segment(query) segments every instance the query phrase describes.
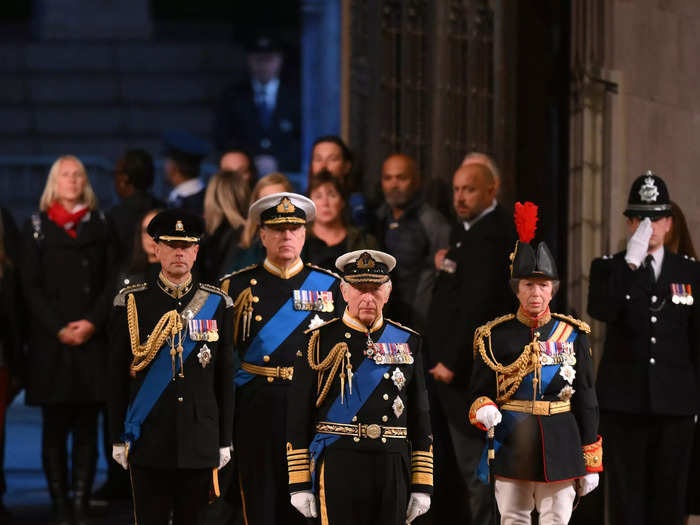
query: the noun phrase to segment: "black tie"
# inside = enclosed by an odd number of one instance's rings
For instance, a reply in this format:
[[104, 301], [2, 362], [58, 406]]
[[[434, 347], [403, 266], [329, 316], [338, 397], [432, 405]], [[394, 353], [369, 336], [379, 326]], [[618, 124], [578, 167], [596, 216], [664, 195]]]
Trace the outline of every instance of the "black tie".
[[652, 255], [650, 254], [645, 257], [644, 263], [644, 271], [646, 275], [646, 279], [651, 283], [655, 283], [656, 279], [655, 273], [653, 268], [652, 263], [654, 259]]

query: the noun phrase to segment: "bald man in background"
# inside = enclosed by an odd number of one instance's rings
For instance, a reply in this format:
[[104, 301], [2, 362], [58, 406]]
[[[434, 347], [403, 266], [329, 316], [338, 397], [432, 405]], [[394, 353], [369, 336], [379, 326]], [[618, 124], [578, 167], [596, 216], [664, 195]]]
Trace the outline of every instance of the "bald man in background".
[[428, 385], [431, 398], [436, 460], [435, 495], [433, 510], [435, 523], [452, 522], [480, 524], [490, 523], [489, 487], [477, 481], [475, 473], [483, 446], [483, 435], [464, 423], [472, 364], [472, 345], [474, 330], [488, 320], [513, 310], [514, 302], [508, 286], [508, 258], [516, 237], [511, 214], [502, 208], [496, 200], [499, 178], [494, 162], [483, 153], [469, 154], [454, 174], [452, 184], [454, 210], [458, 220], [451, 227], [449, 249], [437, 251], [434, 262], [438, 272], [428, 317], [426, 336], [429, 377]]
[[439, 250], [448, 247], [449, 226], [445, 218], [434, 208], [423, 200], [421, 192], [421, 177], [414, 159], [404, 154], [391, 154], [382, 165], [381, 186], [385, 201], [376, 212], [375, 235], [384, 250], [397, 258], [397, 268], [394, 273], [392, 298], [387, 308], [387, 317], [414, 327], [420, 331], [425, 328], [427, 312], [437, 272], [434, 265], [434, 257]]

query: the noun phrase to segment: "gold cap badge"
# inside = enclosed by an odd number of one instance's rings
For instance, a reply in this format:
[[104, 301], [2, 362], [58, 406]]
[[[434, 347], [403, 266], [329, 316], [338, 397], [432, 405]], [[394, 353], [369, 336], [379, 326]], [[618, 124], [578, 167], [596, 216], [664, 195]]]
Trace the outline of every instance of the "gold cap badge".
[[177, 231], [184, 231], [184, 226], [181, 220], [179, 220], [176, 222], [175, 229]]
[[294, 213], [296, 209], [288, 197], [283, 197], [276, 209], [278, 213]]
[[356, 262], [357, 268], [362, 269], [370, 269], [374, 268], [375, 264], [374, 260], [368, 252], [364, 252]]

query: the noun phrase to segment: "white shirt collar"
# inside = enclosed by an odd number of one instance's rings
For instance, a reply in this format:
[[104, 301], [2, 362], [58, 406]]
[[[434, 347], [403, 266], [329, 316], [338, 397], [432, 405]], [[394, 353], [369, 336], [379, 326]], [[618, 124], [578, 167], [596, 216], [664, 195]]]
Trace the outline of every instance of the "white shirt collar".
[[182, 198], [191, 196], [198, 193], [204, 189], [204, 185], [199, 178], [193, 178], [195, 179], [190, 179], [183, 182], [171, 190], [170, 195], [169, 193], [168, 201], [173, 201], [178, 198]]
[[277, 94], [280, 82], [278, 78], [274, 78], [264, 85], [255, 79], [252, 80], [252, 84], [255, 97], [256, 104], [259, 104], [264, 98], [266, 105], [270, 108], [274, 108], [276, 104]]
[[481, 219], [485, 216], [493, 211], [497, 205], [496, 199], [494, 199], [491, 205], [483, 211], [475, 218], [470, 221], [463, 221], [465, 231], [469, 231], [470, 228]]

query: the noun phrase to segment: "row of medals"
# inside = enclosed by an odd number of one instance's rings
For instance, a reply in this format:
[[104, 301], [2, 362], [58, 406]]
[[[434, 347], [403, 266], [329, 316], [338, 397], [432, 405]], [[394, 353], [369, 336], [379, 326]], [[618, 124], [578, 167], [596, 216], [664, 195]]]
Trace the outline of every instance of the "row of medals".
[[393, 355], [383, 353], [378, 345], [374, 343], [368, 332], [367, 337], [367, 347], [364, 353], [367, 357], [373, 359], [377, 365], [392, 364], [413, 364], [414, 360], [413, 356], [409, 353], [405, 353], [401, 352]]

